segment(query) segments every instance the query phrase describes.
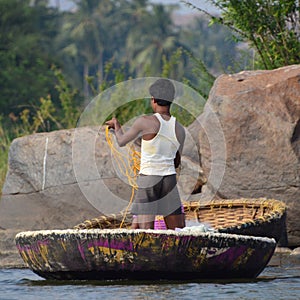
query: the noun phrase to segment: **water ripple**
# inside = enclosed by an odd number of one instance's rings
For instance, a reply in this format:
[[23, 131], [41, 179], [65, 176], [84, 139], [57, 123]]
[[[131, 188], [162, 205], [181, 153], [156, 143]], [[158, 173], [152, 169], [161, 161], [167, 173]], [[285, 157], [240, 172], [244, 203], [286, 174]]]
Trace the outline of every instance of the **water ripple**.
[[300, 268], [282, 268], [268, 267], [257, 279], [251, 280], [213, 280], [207, 281], [203, 280], [183, 281], [129, 281], [123, 280], [91, 281], [63, 281], [45, 280], [26, 269], [0, 269], [0, 300], [35, 299], [49, 300], [56, 299], [80, 299], [87, 298], [100, 299], [165, 299], [169, 298], [186, 300], [191, 299], [214, 299], [247, 300], [260, 299], [264, 300], [271, 299], [282, 299], [286, 300], [293, 299], [299, 299], [300, 291]]

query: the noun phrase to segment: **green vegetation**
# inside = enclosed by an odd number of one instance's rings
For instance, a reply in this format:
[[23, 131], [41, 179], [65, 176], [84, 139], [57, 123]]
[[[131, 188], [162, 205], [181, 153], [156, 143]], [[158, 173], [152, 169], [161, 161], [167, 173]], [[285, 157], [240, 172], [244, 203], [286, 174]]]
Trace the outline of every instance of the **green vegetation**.
[[51, 84], [54, 77], [50, 67], [56, 61], [51, 57], [54, 50], [52, 41], [58, 33], [58, 27], [56, 26], [59, 17], [58, 12], [53, 9], [48, 8], [41, 3], [31, 6], [29, 0], [0, 0], [0, 63], [1, 67], [0, 78], [0, 111], [5, 116], [12, 112], [19, 113], [19, 106], [28, 103], [37, 104], [40, 97], [48, 94], [53, 88]]
[[7, 170], [7, 160], [8, 152], [11, 140], [10, 139], [7, 135], [7, 134], [2, 125], [2, 120], [0, 117], [0, 187], [2, 188], [5, 178]]
[[218, 16], [214, 16], [206, 11], [189, 3], [189, 1], [183, 1], [210, 16], [211, 22], [221, 24], [235, 32], [241, 41], [248, 43], [256, 52], [256, 57], [254, 64], [257, 68], [266, 69], [274, 69], [285, 65], [298, 64], [300, 60], [300, 8], [299, 1], [293, 0], [249, 0], [245, 1], [231, 0], [207, 0], [220, 10], [221, 14]]
[[[174, 22], [173, 15], [179, 6], [154, 4], [149, 0], [73, 0], [76, 9], [69, 11], [62, 11], [50, 6], [48, 0], [0, 0], [0, 150], [0, 189], [3, 183], [7, 169], [7, 155], [11, 141], [17, 137], [37, 132], [75, 127], [81, 113], [92, 97], [112, 86], [125, 80], [142, 77], [167, 77], [186, 84], [195, 90], [206, 99], [216, 76], [222, 73], [237, 72], [241, 70], [257, 68], [270, 69], [299, 62], [300, 45], [299, 14], [299, 1], [265, 1], [261, 0], [240, 1], [208, 0], [219, 9], [220, 15], [214, 16], [199, 7], [194, 9], [203, 12], [185, 25], [179, 25]], [[151, 112], [147, 98], [128, 103], [114, 112], [123, 124], [138, 114]], [[194, 116], [174, 105], [173, 111], [184, 124], [188, 125], [194, 120]], [[241, 52], [241, 45], [249, 45]]]

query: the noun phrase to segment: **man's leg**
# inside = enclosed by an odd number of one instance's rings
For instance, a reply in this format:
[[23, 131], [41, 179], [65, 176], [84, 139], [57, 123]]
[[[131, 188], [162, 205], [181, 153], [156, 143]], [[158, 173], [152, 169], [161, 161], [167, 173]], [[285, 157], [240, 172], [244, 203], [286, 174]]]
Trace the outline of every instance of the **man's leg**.
[[168, 229], [172, 229], [174, 230], [176, 228], [184, 228], [185, 226], [185, 215], [183, 214], [178, 214], [176, 215], [169, 215], [165, 217], [164, 218], [166, 225]]
[[131, 229], [138, 229], [139, 228], [138, 219], [137, 221], [137, 216], [135, 215], [133, 215], [133, 221], [132, 219]]
[[138, 228], [143, 229], [154, 229], [154, 224], [155, 216], [153, 215], [138, 215], [137, 218]]

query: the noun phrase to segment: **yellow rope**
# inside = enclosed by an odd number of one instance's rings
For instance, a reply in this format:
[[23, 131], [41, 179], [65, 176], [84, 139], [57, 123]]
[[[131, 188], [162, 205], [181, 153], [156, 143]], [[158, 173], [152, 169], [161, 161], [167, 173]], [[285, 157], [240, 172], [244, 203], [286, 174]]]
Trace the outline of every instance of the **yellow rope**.
[[139, 152], [135, 150], [133, 145], [126, 145], [127, 151], [127, 156], [121, 152], [114, 146], [113, 136], [109, 129], [107, 125], [105, 132], [106, 139], [112, 153], [112, 156], [115, 158], [117, 166], [119, 170], [123, 176], [127, 177], [129, 183], [132, 188], [130, 200], [128, 205], [125, 210], [124, 216], [120, 225], [121, 229], [124, 223], [130, 206], [133, 200], [135, 191], [138, 187], [136, 181], [137, 176], [140, 169], [140, 160], [141, 156]]

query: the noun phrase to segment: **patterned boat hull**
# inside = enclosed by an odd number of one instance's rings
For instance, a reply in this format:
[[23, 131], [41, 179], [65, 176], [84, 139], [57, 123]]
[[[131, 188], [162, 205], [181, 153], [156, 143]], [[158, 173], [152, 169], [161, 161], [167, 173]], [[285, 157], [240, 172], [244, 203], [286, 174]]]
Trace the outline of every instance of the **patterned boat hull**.
[[275, 239], [230, 234], [218, 233], [189, 232], [166, 230], [140, 230], [118, 229], [86, 229], [82, 230], [70, 229], [68, 230], [58, 230], [23, 232], [17, 234], [15, 241], [21, 256], [30, 269], [37, 274], [47, 279], [71, 280], [84, 279], [100, 280], [107, 279], [133, 279], [137, 280], [156, 279], [173, 279], [180, 280], [195, 279], [254, 278], [258, 276], [268, 263], [274, 252], [276, 245]]

